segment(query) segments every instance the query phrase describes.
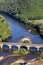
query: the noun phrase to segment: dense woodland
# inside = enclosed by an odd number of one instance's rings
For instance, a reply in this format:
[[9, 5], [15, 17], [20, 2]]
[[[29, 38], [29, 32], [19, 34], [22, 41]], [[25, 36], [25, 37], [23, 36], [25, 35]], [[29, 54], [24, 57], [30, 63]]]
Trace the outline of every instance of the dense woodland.
[[17, 16], [15, 17], [22, 19], [20, 20], [28, 21], [30, 19], [42, 19], [43, 17], [43, 0], [0, 0], [0, 10], [11, 13], [13, 16]]

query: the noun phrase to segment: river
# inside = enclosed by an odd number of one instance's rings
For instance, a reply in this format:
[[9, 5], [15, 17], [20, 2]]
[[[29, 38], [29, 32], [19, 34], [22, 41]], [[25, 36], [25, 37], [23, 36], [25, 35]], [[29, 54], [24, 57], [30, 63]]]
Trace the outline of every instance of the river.
[[12, 35], [11, 33], [12, 38], [9, 40], [7, 41], [9, 42], [13, 42], [11, 43], [16, 42], [14, 43], [20, 42], [20, 40], [24, 37], [28, 37], [31, 41], [33, 44], [42, 44], [43, 43], [43, 39], [41, 39], [40, 35], [36, 34], [38, 35], [34, 35], [29, 32], [18, 23], [17, 21], [6, 15], [3, 15], [5, 18], [7, 22], [10, 26], [12, 31]]

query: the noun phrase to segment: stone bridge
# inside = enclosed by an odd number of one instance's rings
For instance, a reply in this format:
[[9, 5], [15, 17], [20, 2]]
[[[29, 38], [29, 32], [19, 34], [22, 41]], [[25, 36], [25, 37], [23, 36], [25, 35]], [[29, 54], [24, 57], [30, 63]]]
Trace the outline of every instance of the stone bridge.
[[0, 41], [0, 46], [2, 49], [3, 45], [8, 45], [11, 50], [11, 46], [17, 46], [19, 48], [17, 49], [23, 48], [27, 48], [29, 50], [30, 47], [34, 47], [38, 49], [38, 51], [40, 47], [43, 47], [43, 44], [29, 44], [17, 43], [13, 43], [3, 42], [1, 43]]

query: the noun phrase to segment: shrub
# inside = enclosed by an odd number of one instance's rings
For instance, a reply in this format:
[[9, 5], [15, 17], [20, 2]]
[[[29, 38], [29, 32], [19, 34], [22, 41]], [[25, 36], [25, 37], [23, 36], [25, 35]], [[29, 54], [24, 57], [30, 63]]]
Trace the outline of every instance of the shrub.
[[29, 40], [25, 40], [21, 43], [26, 43], [30, 44], [30, 41]]
[[39, 60], [43, 59], [43, 51], [37, 59]]
[[14, 56], [15, 55], [18, 56], [22, 56], [26, 54], [26, 50], [24, 49], [19, 49], [21, 50], [13, 51]]

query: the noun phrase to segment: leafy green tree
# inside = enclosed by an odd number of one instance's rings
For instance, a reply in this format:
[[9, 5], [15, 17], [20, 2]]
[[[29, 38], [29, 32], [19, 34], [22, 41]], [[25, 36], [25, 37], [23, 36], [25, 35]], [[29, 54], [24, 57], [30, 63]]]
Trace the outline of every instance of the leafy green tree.
[[11, 33], [11, 29], [7, 22], [5, 20], [3, 16], [1, 14], [0, 16], [0, 41], [7, 39], [10, 35]]

